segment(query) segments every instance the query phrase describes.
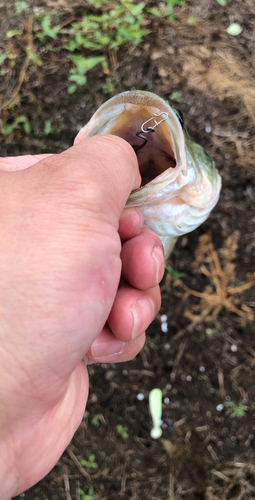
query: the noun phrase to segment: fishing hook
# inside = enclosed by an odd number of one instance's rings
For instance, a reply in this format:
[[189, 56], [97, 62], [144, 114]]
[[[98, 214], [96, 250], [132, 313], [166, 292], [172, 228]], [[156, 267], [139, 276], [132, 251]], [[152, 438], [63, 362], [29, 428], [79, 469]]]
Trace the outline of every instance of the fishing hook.
[[[168, 113], [164, 112], [159, 113], [161, 114], [157, 114], [153, 113], [153, 117], [150, 118], [142, 124], [141, 129], [140, 131], [136, 133], [136, 136], [142, 139], [143, 139], [143, 143], [139, 146], [134, 146], [134, 148], [135, 152], [136, 152], [141, 149], [147, 144], [148, 140], [145, 136], [141, 135], [143, 133], [149, 133], [154, 132], [157, 126], [168, 119]], [[147, 129], [144, 129], [145, 125], [151, 121], [152, 120], [154, 120], [154, 125], [152, 126], [147, 127]], [[157, 117], [162, 117], [162, 118], [158, 123], [156, 120]]]

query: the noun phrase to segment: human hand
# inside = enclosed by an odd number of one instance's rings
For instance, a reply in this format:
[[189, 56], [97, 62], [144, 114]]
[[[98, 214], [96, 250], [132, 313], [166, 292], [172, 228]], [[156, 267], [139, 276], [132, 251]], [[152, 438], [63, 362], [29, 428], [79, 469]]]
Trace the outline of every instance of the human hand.
[[71, 439], [82, 418], [88, 392], [88, 376], [83, 358], [102, 362], [125, 361], [135, 356], [144, 344], [144, 331], [159, 309], [160, 295], [158, 284], [164, 272], [164, 263], [161, 243], [149, 229], [142, 225], [141, 214], [134, 209], [122, 210], [130, 192], [139, 186], [140, 181], [135, 154], [126, 142], [114, 136], [98, 136], [87, 140], [59, 155], [2, 159], [0, 166], [2, 193], [1, 197], [0, 258], [1, 277], [0, 284], [1, 303], [0, 312], [0, 377], [1, 405], [0, 412], [1, 500], [5, 500], [25, 490], [44, 476], [54, 465]]

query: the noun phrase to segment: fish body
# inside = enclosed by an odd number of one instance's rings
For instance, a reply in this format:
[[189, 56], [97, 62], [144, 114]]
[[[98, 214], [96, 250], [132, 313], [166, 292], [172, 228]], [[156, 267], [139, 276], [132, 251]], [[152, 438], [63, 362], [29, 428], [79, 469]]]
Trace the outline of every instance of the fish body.
[[178, 111], [162, 98], [152, 93], [144, 91], [127, 91], [113, 97], [102, 105], [77, 135], [75, 143], [97, 134], [113, 134], [121, 137], [129, 142], [136, 152], [142, 179], [142, 186], [131, 193], [127, 201], [126, 207], [139, 207], [144, 217], [145, 224], [153, 230], [160, 238], [164, 247], [165, 259], [169, 256], [178, 237], [193, 230], [206, 220], [218, 200], [221, 187], [221, 178], [216, 169], [214, 162], [204, 149], [190, 140], [183, 127]]

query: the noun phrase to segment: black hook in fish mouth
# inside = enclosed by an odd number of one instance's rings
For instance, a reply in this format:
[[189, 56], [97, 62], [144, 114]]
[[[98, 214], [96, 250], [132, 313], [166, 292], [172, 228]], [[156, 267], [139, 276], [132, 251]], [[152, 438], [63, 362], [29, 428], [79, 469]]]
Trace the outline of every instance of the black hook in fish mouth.
[[[147, 144], [148, 140], [144, 135], [140, 135], [143, 133], [141, 129], [140, 131], [136, 133], [136, 136], [142, 139], [143, 139], [143, 143], [141, 145], [137, 146], [133, 146], [134, 151], [137, 152], [140, 150]], [[147, 130], [147, 132], [153, 132], [156, 130], [152, 129], [154, 130]]]
[[[159, 114], [153, 114], [153, 116], [143, 123], [140, 131], [136, 133], [136, 136], [144, 140], [142, 144], [137, 146], [133, 146], [134, 151], [136, 152], [140, 150], [147, 144], [148, 140], [145, 136], [141, 135], [143, 133], [150, 133], [155, 132], [156, 127], [158, 127], [162, 122], [166, 121], [168, 117], [168, 113], [167, 113], [163, 111]], [[152, 126], [147, 127], [147, 130], [143, 127], [152, 120], [154, 120], [154, 125]], [[157, 117], [163, 117], [158, 123], [156, 120]]]

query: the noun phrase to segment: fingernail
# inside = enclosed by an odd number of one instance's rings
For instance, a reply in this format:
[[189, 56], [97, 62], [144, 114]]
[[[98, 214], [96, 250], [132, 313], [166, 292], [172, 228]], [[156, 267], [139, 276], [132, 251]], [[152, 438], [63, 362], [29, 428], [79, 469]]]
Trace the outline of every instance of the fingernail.
[[137, 300], [132, 308], [132, 311], [134, 319], [132, 334], [132, 338], [133, 340], [143, 333], [142, 325], [148, 323], [154, 319], [155, 313], [155, 309], [153, 301], [148, 298], [144, 298]]
[[165, 268], [164, 263], [164, 255], [161, 247], [156, 246], [158, 247], [154, 247], [152, 254], [152, 256], [156, 264], [156, 283], [158, 284], [161, 280], [163, 277]]
[[98, 339], [96, 339], [93, 343], [91, 347], [91, 352], [93, 357], [96, 358], [120, 353], [124, 348], [126, 344], [126, 343], [121, 341], [117, 339], [109, 342], [102, 342], [102, 340]]

